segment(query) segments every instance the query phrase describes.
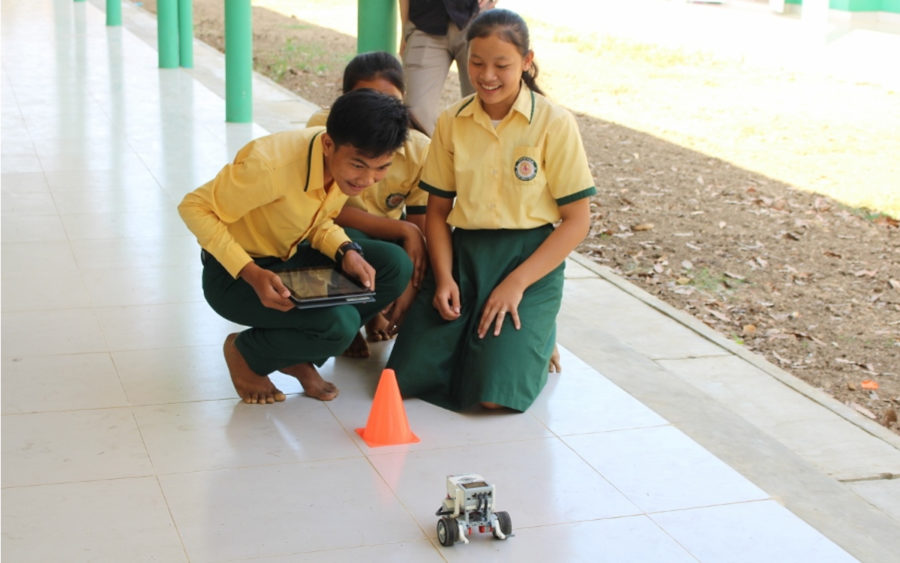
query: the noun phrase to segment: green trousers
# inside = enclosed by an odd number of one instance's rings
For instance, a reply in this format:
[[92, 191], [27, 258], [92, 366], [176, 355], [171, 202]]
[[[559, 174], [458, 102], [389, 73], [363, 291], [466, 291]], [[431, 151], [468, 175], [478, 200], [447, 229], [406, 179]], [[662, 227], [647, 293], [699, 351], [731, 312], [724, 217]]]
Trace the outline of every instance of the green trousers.
[[[284, 312], [263, 306], [253, 288], [243, 280], [233, 278], [211, 255], [205, 254], [202, 282], [206, 300], [219, 315], [232, 322], [250, 327], [239, 334], [235, 344], [251, 369], [257, 374], [264, 375], [295, 364], [311, 362], [320, 366], [331, 357], [342, 354], [352, 341], [361, 326], [398, 297], [407, 286], [412, 272], [412, 264], [402, 248], [393, 243], [361, 238], [357, 242], [363, 247], [364, 257], [376, 270], [376, 301], [368, 303], [302, 310], [296, 309]], [[295, 255], [287, 261], [276, 258], [259, 258], [254, 261], [260, 266], [274, 271], [300, 267], [332, 264], [332, 260], [304, 243], [299, 246]]]
[[518, 309], [522, 329], [515, 330], [509, 315], [505, 317], [500, 336], [493, 336], [493, 327], [482, 340], [476, 334], [484, 304], [493, 289], [513, 270], [533, 253], [553, 230], [549, 226], [527, 230], [489, 230], [469, 231], [455, 228], [452, 236], [453, 252], [453, 275], [460, 288], [461, 316], [452, 322], [443, 320], [432, 305], [435, 288], [433, 276], [429, 274], [405, 318], [387, 364], [395, 372], [403, 396], [419, 398], [448, 409], [465, 410], [481, 402], [492, 402], [520, 411], [528, 408], [546, 384], [549, 364], [556, 338], [555, 325], [562, 298], [564, 263], [533, 284], [525, 291]]

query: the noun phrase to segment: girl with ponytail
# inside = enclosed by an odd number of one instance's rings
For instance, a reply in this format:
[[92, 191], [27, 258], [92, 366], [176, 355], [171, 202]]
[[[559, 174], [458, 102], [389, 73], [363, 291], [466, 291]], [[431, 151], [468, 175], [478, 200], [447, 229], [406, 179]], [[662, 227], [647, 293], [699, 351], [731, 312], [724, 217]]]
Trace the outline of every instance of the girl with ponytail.
[[419, 185], [428, 192], [425, 232], [431, 268], [404, 322], [387, 365], [395, 371], [402, 392], [457, 411], [474, 407], [526, 410], [544, 387], [555, 343], [555, 322], [561, 303], [565, 259], [585, 237], [590, 227], [589, 197], [596, 193], [577, 125], [571, 113], [545, 98], [535, 81], [537, 71], [525, 21], [512, 11], [497, 9], [482, 12], [468, 27], [468, 74], [476, 93], [446, 109], [439, 117]]

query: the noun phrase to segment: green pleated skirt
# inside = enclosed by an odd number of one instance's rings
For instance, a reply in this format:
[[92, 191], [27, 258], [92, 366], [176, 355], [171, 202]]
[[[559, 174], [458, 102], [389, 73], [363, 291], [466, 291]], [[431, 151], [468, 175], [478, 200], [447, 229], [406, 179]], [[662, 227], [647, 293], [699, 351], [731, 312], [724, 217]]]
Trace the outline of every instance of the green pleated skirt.
[[493, 328], [480, 340], [476, 332], [484, 304], [492, 291], [506, 276], [531, 255], [552, 232], [552, 226], [548, 226], [526, 230], [471, 230], [455, 229], [452, 235], [453, 253], [453, 275], [460, 288], [461, 316], [452, 322], [442, 319], [432, 305], [435, 288], [434, 276], [428, 275], [403, 323], [387, 364], [395, 371], [402, 394], [406, 397], [417, 397], [450, 410], [464, 410], [483, 402], [491, 402], [524, 412], [533, 402], [547, 382], [549, 360], [554, 349], [556, 318], [560, 308], [564, 275], [564, 263], [526, 289], [518, 309], [522, 329], [516, 330], [507, 314], [499, 336], [493, 336]]

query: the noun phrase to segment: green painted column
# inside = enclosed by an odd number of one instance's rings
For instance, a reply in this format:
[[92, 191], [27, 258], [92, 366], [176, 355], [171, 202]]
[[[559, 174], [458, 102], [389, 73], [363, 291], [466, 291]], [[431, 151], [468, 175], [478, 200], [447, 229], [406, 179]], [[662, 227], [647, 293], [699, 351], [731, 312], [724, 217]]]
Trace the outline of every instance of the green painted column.
[[397, 0], [358, 0], [357, 37], [357, 52], [385, 51], [396, 55], [397, 45], [398, 5]]
[[177, 0], [158, 0], [157, 5], [158, 58], [158, 66], [161, 68], [178, 68], [179, 64], [178, 43], [178, 19]]
[[106, 26], [122, 26], [121, 0], [106, 0]]
[[225, 34], [226, 118], [226, 122], [247, 123], [252, 122], [252, 14], [250, 0], [225, 0]]
[[193, 68], [193, 29], [192, 6], [191, 0], [177, 0], [178, 4], [178, 28], [179, 50], [179, 63], [181, 67], [189, 68]]

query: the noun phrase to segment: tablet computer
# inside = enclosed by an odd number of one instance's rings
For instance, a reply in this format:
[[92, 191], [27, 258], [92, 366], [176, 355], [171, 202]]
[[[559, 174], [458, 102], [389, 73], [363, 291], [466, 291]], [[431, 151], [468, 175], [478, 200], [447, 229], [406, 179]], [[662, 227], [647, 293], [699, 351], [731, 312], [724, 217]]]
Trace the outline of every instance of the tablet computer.
[[304, 309], [349, 304], [355, 304], [371, 302], [375, 301], [375, 292], [366, 288], [340, 271], [331, 266], [321, 266], [277, 271], [283, 283], [291, 292], [290, 298], [297, 308]]

